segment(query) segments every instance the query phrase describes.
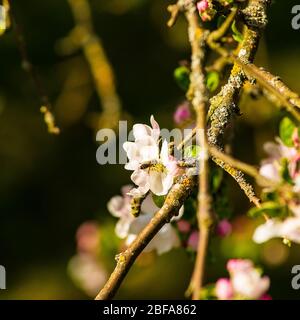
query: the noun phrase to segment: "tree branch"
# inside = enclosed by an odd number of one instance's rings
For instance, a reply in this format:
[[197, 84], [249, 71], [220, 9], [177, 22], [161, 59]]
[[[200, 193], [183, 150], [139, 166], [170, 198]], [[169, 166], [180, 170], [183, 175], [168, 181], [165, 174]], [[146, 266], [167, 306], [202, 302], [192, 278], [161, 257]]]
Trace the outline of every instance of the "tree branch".
[[49, 98], [37, 68], [34, 66], [30, 60], [24, 35], [21, 27], [17, 20], [16, 14], [14, 12], [14, 7], [12, 7], [11, 0], [8, 0], [11, 9], [10, 11], [11, 17], [13, 22], [16, 35], [16, 40], [18, 48], [22, 61], [22, 68], [28, 73], [31, 78], [34, 85], [37, 93], [39, 97], [41, 105], [40, 110], [44, 117], [44, 121], [47, 126], [48, 132], [56, 135], [60, 133], [60, 130], [57, 126], [55, 122], [55, 118], [52, 112], [52, 105]]
[[92, 20], [91, 11], [88, 0], [68, 0], [71, 9], [73, 13], [74, 19], [76, 24], [69, 36], [61, 41], [60, 46], [65, 51], [73, 50], [81, 47], [88, 63], [93, 77], [96, 90], [102, 105], [103, 112], [100, 116], [99, 122], [97, 125], [98, 128], [118, 128], [118, 122], [120, 118], [122, 106], [118, 95], [116, 89], [113, 69], [109, 62], [100, 39], [95, 33], [94, 30]]
[[122, 253], [117, 256], [117, 264], [108, 281], [95, 299], [98, 300], [107, 300], [113, 298], [125, 277], [138, 256], [153, 238], [165, 224], [170, 222], [171, 218], [176, 215], [183, 204], [192, 191], [196, 184], [195, 176], [182, 176], [180, 180], [173, 186], [168, 195], [162, 208], [157, 212], [149, 223], [141, 232], [130, 246]]
[[197, 123], [196, 127], [199, 134], [197, 141], [202, 151], [202, 156], [199, 173], [198, 208], [197, 213], [198, 225], [200, 232], [198, 243], [198, 247], [194, 270], [191, 281], [190, 287], [193, 293], [192, 298], [197, 301], [200, 296], [200, 292], [203, 284], [203, 280], [210, 227], [212, 224], [212, 218], [210, 205], [211, 199], [209, 192], [209, 175], [208, 156], [206, 130], [206, 109], [208, 101], [208, 95], [206, 87], [204, 71], [205, 49], [208, 32], [200, 29], [198, 21], [198, 16], [196, 10], [196, 6], [192, 4], [186, 9], [186, 17], [189, 25], [188, 33], [192, 51], [191, 62], [191, 72], [190, 77], [191, 83], [189, 91], [189, 95], [197, 117]]

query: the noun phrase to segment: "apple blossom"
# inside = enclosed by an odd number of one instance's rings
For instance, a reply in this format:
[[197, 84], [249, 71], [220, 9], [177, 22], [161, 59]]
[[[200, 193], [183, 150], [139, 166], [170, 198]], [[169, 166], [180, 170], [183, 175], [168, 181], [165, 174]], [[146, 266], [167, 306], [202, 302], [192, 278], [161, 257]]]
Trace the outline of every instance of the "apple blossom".
[[229, 272], [232, 286], [236, 298], [247, 299], [258, 299], [265, 294], [268, 289], [270, 284], [270, 279], [266, 276], [262, 276], [258, 269], [255, 268], [251, 260], [243, 259], [230, 259], [227, 264], [227, 268]]
[[244, 259], [230, 259], [227, 263], [227, 269], [230, 274], [247, 270], [253, 268], [253, 265], [252, 261]]
[[255, 231], [253, 236], [253, 240], [258, 243], [262, 243], [267, 241], [272, 238], [281, 237], [296, 243], [300, 243], [300, 217], [291, 217], [282, 221], [278, 219], [271, 219], [267, 221], [263, 224], [257, 227]]
[[94, 257], [88, 254], [77, 254], [69, 261], [68, 268], [69, 273], [75, 284], [76, 284], [90, 296], [93, 297], [104, 284], [108, 277], [107, 272], [99, 261]]
[[[131, 214], [131, 209], [130, 204], [132, 189], [128, 185], [122, 189], [123, 193], [123, 196], [116, 196], [111, 199], [108, 204], [108, 209], [111, 213], [111, 214], [120, 219], [117, 223], [115, 231], [118, 237], [125, 239], [126, 245], [130, 245], [135, 238], [150, 221], [159, 209], [154, 203], [152, 199], [152, 195], [150, 194], [145, 198], [141, 206], [141, 214], [135, 219]], [[159, 254], [165, 253], [175, 247], [178, 247], [180, 243], [178, 236], [174, 228], [171, 224], [167, 224], [159, 231], [144, 250], [144, 252], [155, 250]], [[173, 220], [180, 219], [183, 213], [183, 206], [179, 212], [178, 216], [173, 218]]]
[[226, 278], [220, 278], [216, 283], [215, 291], [216, 295], [219, 300], [229, 300], [233, 298], [233, 290], [232, 285], [230, 279]]
[[77, 251], [80, 252], [90, 253], [92, 254], [97, 252], [99, 246], [100, 232], [99, 227], [97, 223], [93, 221], [89, 221], [84, 223], [83, 223], [78, 229], [76, 233], [77, 247]]
[[279, 138], [277, 138], [277, 143], [269, 142], [265, 143], [264, 148], [269, 157], [263, 161], [260, 170], [260, 174], [265, 177], [276, 182], [281, 182], [281, 173], [280, 175], [281, 167], [281, 160], [286, 158], [289, 162], [288, 170], [289, 169], [290, 176], [294, 176], [295, 172], [295, 164], [297, 160], [297, 150], [293, 147], [289, 147], [285, 146]]
[[231, 276], [232, 284], [234, 292], [239, 296], [243, 298], [250, 299], [258, 299], [268, 290], [270, 283], [269, 277], [265, 276], [261, 277], [260, 273], [257, 269], [253, 268], [249, 268], [247, 269], [235, 272]]
[[262, 276], [260, 270], [256, 268], [251, 260], [245, 259], [232, 259], [227, 262], [227, 269], [229, 273], [229, 278], [221, 278], [215, 283], [214, 290], [214, 294], [217, 299], [222, 300], [238, 300], [242, 299], [253, 300], [269, 300], [272, 298], [266, 293], [269, 288], [270, 282], [269, 278], [266, 276]]
[[132, 188], [133, 187], [129, 185], [122, 187], [122, 196], [115, 196], [108, 202], [107, 207], [109, 212], [115, 217], [119, 218], [115, 228], [115, 232], [118, 237], [123, 239], [127, 237], [130, 226], [130, 225], [134, 219], [134, 218], [131, 214], [131, 206], [130, 204], [131, 198], [128, 194]]
[[151, 118], [152, 128], [146, 125], [140, 124], [136, 124], [133, 128], [133, 133], [135, 138], [135, 142], [125, 142], [123, 147], [127, 154], [129, 161], [125, 166], [126, 169], [134, 171], [131, 176], [131, 180], [137, 185], [137, 189], [132, 191], [141, 195], [146, 194], [149, 190], [157, 195], [166, 195], [173, 184], [174, 178], [178, 172], [177, 163], [176, 159], [173, 156], [169, 155], [169, 148], [166, 140], [163, 141], [161, 149], [159, 151], [159, 144], [158, 140], [160, 131], [159, 126], [152, 115]]

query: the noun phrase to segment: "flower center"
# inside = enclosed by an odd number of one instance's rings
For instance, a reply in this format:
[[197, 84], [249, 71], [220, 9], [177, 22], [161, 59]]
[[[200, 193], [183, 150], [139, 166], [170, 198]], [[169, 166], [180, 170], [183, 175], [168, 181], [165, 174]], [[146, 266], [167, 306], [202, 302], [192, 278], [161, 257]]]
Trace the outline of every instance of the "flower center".
[[161, 163], [158, 163], [154, 164], [150, 166], [150, 170], [162, 173], [167, 171], [166, 167]]

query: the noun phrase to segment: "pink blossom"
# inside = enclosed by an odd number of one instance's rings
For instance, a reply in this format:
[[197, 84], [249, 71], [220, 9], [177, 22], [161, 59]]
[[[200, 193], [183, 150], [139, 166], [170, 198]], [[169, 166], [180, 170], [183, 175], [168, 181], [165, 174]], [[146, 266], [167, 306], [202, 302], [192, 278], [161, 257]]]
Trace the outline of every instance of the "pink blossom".
[[203, 0], [197, 3], [197, 8], [200, 13], [202, 13], [208, 9], [209, 5], [208, 1], [207, 0]]
[[257, 269], [251, 268], [251, 269], [234, 273], [231, 277], [232, 284], [235, 294], [239, 297], [246, 299], [254, 299], [254, 300], [258, 299], [269, 289], [270, 281], [266, 275], [262, 277], [260, 273]]
[[197, 251], [198, 247], [199, 236], [199, 232], [195, 230], [195, 231], [192, 232], [188, 239], [187, 246], [191, 248], [195, 251]]
[[179, 220], [177, 223], [178, 230], [182, 233], [187, 233], [189, 232], [191, 228], [191, 224], [188, 221], [184, 220]]
[[228, 269], [229, 273], [233, 273], [241, 271], [245, 271], [245, 270], [253, 268], [253, 264], [252, 261], [244, 259], [230, 259], [227, 264], [227, 271]]
[[265, 293], [269, 290], [270, 280], [267, 276], [262, 276], [260, 270], [256, 268], [251, 260], [243, 259], [232, 259], [228, 261], [227, 266], [230, 276], [230, 278], [223, 278], [219, 279], [216, 283], [215, 290], [216, 297], [220, 300], [231, 299], [229, 300], [246, 299], [251, 299], [255, 300], [260, 299], [268, 299], [271, 297]]
[[235, 294], [238, 298], [249, 299], [258, 299], [268, 290], [270, 283], [270, 279], [266, 276], [262, 277], [258, 269], [255, 268], [251, 260], [243, 259], [230, 259], [227, 264], [227, 268], [230, 274], [231, 283]]
[[222, 219], [218, 224], [216, 230], [217, 234], [221, 237], [224, 237], [230, 234], [232, 230], [232, 226], [230, 222], [226, 219]]
[[87, 295], [94, 297], [105, 283], [108, 277], [108, 273], [102, 264], [94, 257], [88, 254], [78, 254], [72, 258], [68, 265], [68, 271], [75, 284], [79, 286], [82, 290], [86, 292]]
[[77, 248], [79, 252], [91, 253], [95, 253], [97, 251], [99, 244], [99, 237], [100, 235], [99, 228], [96, 222], [92, 221], [90, 221], [82, 224], [78, 229], [76, 235], [77, 244]]
[[185, 102], [178, 106], [174, 114], [174, 122], [179, 125], [187, 120], [191, 117], [191, 112], [189, 107], [189, 103], [187, 102]]
[[216, 283], [215, 292], [216, 290], [216, 295], [219, 300], [229, 300], [233, 298], [233, 290], [232, 285], [230, 279], [226, 278], [220, 278]]

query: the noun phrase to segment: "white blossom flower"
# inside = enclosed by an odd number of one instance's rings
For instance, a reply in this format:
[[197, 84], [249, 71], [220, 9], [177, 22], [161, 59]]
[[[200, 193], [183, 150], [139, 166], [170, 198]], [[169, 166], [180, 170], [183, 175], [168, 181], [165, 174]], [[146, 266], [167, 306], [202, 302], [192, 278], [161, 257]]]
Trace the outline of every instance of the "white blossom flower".
[[[127, 186], [123, 191], [123, 196], [116, 196], [111, 199], [108, 204], [108, 209], [112, 214], [114, 216], [119, 218], [115, 231], [118, 237], [125, 239], [126, 244], [129, 245], [150, 221], [159, 209], [153, 202], [151, 194], [146, 197], [142, 204], [140, 216], [135, 218], [131, 215], [130, 198], [131, 191], [129, 192], [129, 187]], [[161, 254], [171, 250], [173, 248], [179, 246], [180, 242], [175, 230], [171, 224], [167, 224], [159, 231], [144, 250], [146, 252], [156, 250], [158, 254]], [[177, 217], [173, 218], [173, 220], [180, 219], [183, 213], [183, 205]], [[125, 189], [128, 192], [124, 193]]]
[[119, 219], [116, 225], [115, 230], [116, 235], [120, 238], [123, 239], [127, 237], [131, 222], [132, 223], [134, 219], [134, 218], [131, 214], [131, 206], [130, 204], [131, 198], [128, 194], [132, 188], [132, 186], [131, 185], [127, 185], [122, 188], [122, 196], [115, 196], [108, 202], [107, 207], [109, 212], [115, 217], [119, 218]]
[[[159, 255], [165, 253], [169, 251], [173, 248], [178, 247], [180, 243], [178, 236], [175, 230], [171, 224], [165, 224], [161, 229], [149, 243], [144, 250], [144, 252], [149, 252], [155, 250]], [[142, 230], [150, 221], [154, 217], [153, 213], [147, 213], [141, 215], [136, 219], [132, 223], [129, 231], [129, 235], [125, 244], [129, 245], [133, 242], [136, 237]]]
[[[159, 126], [152, 116], [151, 117], [152, 128], [146, 125], [141, 124], [137, 124], [133, 127], [133, 131], [135, 139], [135, 142], [125, 142], [123, 146], [129, 160], [125, 167], [128, 170], [132, 170], [134, 171], [131, 176], [131, 180], [137, 185], [138, 189], [131, 191], [141, 194], [146, 194], [149, 190], [158, 195], [166, 195], [173, 183], [174, 178], [178, 172], [177, 163], [174, 157], [169, 155], [169, 150], [167, 140], [163, 141], [161, 151], [159, 149], [159, 142], [158, 140], [160, 132]], [[140, 167], [147, 163], [149, 164], [145, 167]]]
[[290, 217], [282, 221], [278, 219], [271, 219], [256, 228], [253, 236], [253, 240], [257, 243], [262, 243], [267, 241], [272, 238], [281, 237], [287, 239], [296, 243], [300, 243], [300, 217]]
[[88, 254], [76, 254], [70, 261], [68, 265], [68, 269], [69, 273], [75, 284], [77, 284], [81, 289], [85, 291], [87, 295], [92, 297], [96, 295], [104, 284], [108, 278], [108, 274], [101, 263], [97, 259], [92, 256]]
[[260, 174], [268, 179], [272, 180], [276, 182], [280, 182], [281, 178], [280, 172], [281, 168], [281, 160], [286, 159], [290, 162], [288, 167], [290, 175], [293, 176], [295, 169], [295, 160], [297, 156], [297, 152], [296, 148], [290, 147], [285, 146], [279, 138], [277, 138], [277, 143], [269, 142], [265, 143], [264, 148], [269, 157], [263, 161], [260, 170]]
[[244, 298], [251, 299], [258, 299], [268, 290], [270, 283], [269, 277], [265, 276], [261, 277], [260, 272], [254, 268], [249, 270], [235, 273], [231, 277], [233, 289], [236, 294], [240, 295]]
[[237, 259], [229, 260], [227, 267], [230, 274], [230, 278], [233, 290], [236, 296], [241, 298], [248, 299], [260, 299], [263, 295], [268, 290], [270, 285], [270, 279], [266, 276], [262, 276], [258, 269], [254, 268], [252, 261], [248, 260]]
[[269, 158], [263, 161], [260, 170], [260, 174], [267, 178], [279, 183], [282, 179], [282, 166], [284, 158], [287, 162], [287, 167], [289, 176], [292, 181], [288, 181], [294, 185], [291, 188], [292, 193], [286, 200], [284, 195], [283, 197], [291, 215], [284, 220], [277, 218], [270, 219], [262, 225], [258, 226], [255, 231], [253, 236], [253, 240], [258, 243], [262, 243], [274, 238], [280, 237], [300, 244], [300, 199], [299, 195], [300, 189], [300, 168], [299, 163], [300, 159], [300, 155], [298, 147], [298, 130], [296, 139], [294, 139], [294, 147], [286, 147], [278, 137], [277, 139], [277, 143], [266, 143], [264, 147], [269, 156]]

